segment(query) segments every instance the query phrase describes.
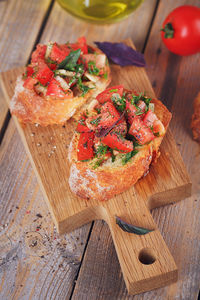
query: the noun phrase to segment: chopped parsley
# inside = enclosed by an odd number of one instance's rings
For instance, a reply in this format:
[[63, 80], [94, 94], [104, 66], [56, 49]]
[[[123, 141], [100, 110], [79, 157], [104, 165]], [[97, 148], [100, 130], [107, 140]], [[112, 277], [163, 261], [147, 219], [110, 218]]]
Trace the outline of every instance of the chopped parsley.
[[90, 61], [88, 64], [88, 72], [93, 75], [97, 75], [95, 76], [99, 75], [100, 70], [96, 67], [96, 65], [94, 61]]
[[146, 105], [146, 113], [149, 109], [149, 105], [152, 99], [152, 98], [147, 97], [146, 98], [145, 93], [141, 93], [137, 96], [138, 95], [132, 95], [131, 104], [136, 105], [137, 105], [140, 100], [144, 101]]
[[118, 92], [118, 89], [113, 89], [109, 90], [110, 93], [114, 92]]
[[101, 155], [101, 156], [106, 154], [107, 150], [108, 150], [108, 146], [101, 144], [99, 145], [98, 146], [96, 152], [97, 156]]
[[130, 152], [123, 155], [122, 158], [122, 164], [124, 165], [129, 161], [130, 161], [132, 157], [136, 155], [138, 152], [138, 150], [134, 150]]
[[103, 74], [103, 78], [106, 79], [108, 78], [108, 73], [107, 72]]
[[81, 91], [83, 92], [81, 96], [83, 96], [92, 88], [90, 88], [82, 83], [82, 81], [80, 77], [78, 79], [78, 85]]
[[98, 126], [99, 123], [101, 119], [101, 116], [97, 117], [97, 118], [90, 121], [90, 124], [97, 126]]
[[118, 111], [123, 112], [125, 110], [126, 106], [126, 100], [124, 96], [120, 97], [121, 96], [117, 93], [116, 93], [112, 95], [111, 98], [112, 101]]

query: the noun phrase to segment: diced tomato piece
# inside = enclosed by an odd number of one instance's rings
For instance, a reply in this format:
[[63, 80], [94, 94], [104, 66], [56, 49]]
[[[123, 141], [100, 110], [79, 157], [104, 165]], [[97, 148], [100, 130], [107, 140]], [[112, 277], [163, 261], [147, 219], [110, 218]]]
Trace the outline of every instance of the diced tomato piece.
[[57, 65], [58, 64], [48, 63], [47, 63], [50, 69], [54, 71], [55, 69], [56, 71]]
[[94, 62], [96, 67], [100, 69], [105, 67], [106, 63], [106, 58], [105, 54], [85, 54], [81, 57], [83, 58], [83, 62], [84, 62], [87, 68], [88, 68], [88, 63], [90, 62]]
[[153, 126], [153, 131], [155, 135], [163, 136], [165, 133], [165, 128], [161, 121], [157, 119], [157, 120], [154, 121]]
[[117, 150], [121, 152], [125, 152], [127, 153], [133, 151], [133, 143], [130, 141], [125, 139], [118, 134], [117, 135], [113, 129], [112, 131], [105, 136], [102, 140], [102, 143], [106, 144], [108, 146], [113, 149]]
[[150, 128], [146, 126], [142, 120], [137, 116], [133, 119], [133, 122], [129, 130], [129, 134], [133, 135], [139, 142], [142, 145], [147, 143], [154, 139], [155, 137], [153, 133]]
[[29, 66], [27, 66], [26, 71], [27, 71], [27, 75], [28, 77], [33, 75], [34, 71], [33, 67]]
[[139, 101], [137, 105], [143, 113], [144, 112], [146, 111], [146, 105], [144, 101], [140, 100]]
[[85, 122], [86, 118], [84, 115], [83, 115], [79, 121], [78, 120], [78, 124], [76, 130], [81, 133], [84, 132], [91, 132], [91, 131], [87, 126]]
[[38, 70], [36, 76], [36, 77], [41, 84], [45, 86], [49, 82], [50, 82], [54, 75], [54, 74], [46, 64], [42, 62], [41, 61], [38, 65]]
[[70, 45], [73, 50], [81, 49], [81, 50], [83, 54], [87, 54], [88, 52], [88, 48], [87, 44], [86, 39], [85, 37], [80, 37], [79, 39], [78, 37], [77, 43], [72, 44]]
[[101, 108], [101, 114], [104, 114], [105, 113], [110, 115], [111, 117], [116, 119], [116, 120], [120, 118], [120, 114], [117, 110], [113, 104], [114, 103], [108, 102], [107, 102], [103, 104]]
[[31, 62], [36, 62], [40, 59], [44, 60], [47, 46], [45, 45], [38, 44], [36, 47], [36, 49], [32, 54], [31, 58]]
[[145, 125], [149, 127], [153, 126], [154, 122], [154, 121], [158, 120], [157, 115], [156, 117], [155, 113], [150, 110], [145, 114], [143, 121]]
[[135, 117], [136, 116], [135, 113], [137, 110], [137, 108], [132, 104], [128, 101], [126, 99], [126, 110], [128, 118], [129, 125], [130, 124], [132, 124], [133, 120]]
[[123, 121], [120, 123], [120, 122], [114, 127], [113, 131], [117, 132], [115, 133], [120, 133], [120, 135], [125, 137], [127, 133], [127, 125], [125, 120]]
[[81, 133], [80, 136], [78, 144], [78, 148], [77, 155], [78, 160], [86, 160], [90, 159], [94, 157], [93, 143], [94, 139], [94, 132], [83, 132], [85, 133]]
[[[101, 113], [94, 116], [88, 118], [86, 122], [88, 127], [92, 129], [92, 130], [96, 130], [103, 127], [104, 128], [108, 128], [114, 124], [118, 119], [119, 121], [120, 115], [119, 113], [111, 102], [106, 102], [101, 108]], [[120, 120], [121, 122], [123, 121], [121, 120]]]
[[31, 90], [35, 89], [34, 88], [34, 86], [38, 81], [36, 78], [28, 77], [24, 82], [23, 86], [28, 89]]
[[111, 102], [111, 96], [115, 93], [119, 94], [120, 96], [121, 97], [122, 97], [124, 88], [123, 85], [116, 85], [118, 86], [114, 86], [105, 90], [99, 94], [96, 98], [100, 103], [104, 103], [108, 101]]
[[46, 95], [49, 96], [50, 96], [63, 99], [71, 98], [73, 96], [73, 92], [69, 89], [65, 91], [64, 91], [60, 85], [60, 84], [57, 80], [53, 79], [52, 79], [48, 86]]
[[50, 55], [50, 59], [58, 63], [61, 63], [66, 57], [67, 56], [69, 55], [70, 51], [71, 50], [67, 47], [60, 46], [56, 43], [54, 43], [52, 48], [51, 51]]

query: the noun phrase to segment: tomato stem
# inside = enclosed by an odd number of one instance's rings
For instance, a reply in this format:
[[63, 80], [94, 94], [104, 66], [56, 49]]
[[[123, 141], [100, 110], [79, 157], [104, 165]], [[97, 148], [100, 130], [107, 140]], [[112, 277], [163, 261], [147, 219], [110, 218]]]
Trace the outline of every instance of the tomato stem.
[[171, 23], [166, 23], [168, 24], [165, 24], [164, 28], [161, 29], [161, 32], [162, 30], [165, 34], [164, 37], [167, 38], [173, 38], [174, 36], [174, 29]]

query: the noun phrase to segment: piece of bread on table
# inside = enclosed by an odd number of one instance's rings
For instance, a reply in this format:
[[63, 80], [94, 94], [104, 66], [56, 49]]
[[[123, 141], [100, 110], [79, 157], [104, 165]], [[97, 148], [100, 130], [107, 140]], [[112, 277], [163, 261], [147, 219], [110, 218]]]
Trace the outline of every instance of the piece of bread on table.
[[[81, 134], [85, 134], [80, 132], [82, 127], [78, 127], [72, 139], [69, 149], [69, 154], [68, 158], [71, 164], [70, 170], [69, 183], [71, 190], [78, 196], [85, 199], [89, 199], [93, 198], [102, 201], [110, 199], [115, 195], [121, 193], [129, 188], [137, 182], [142, 176], [148, 172], [150, 164], [158, 158], [159, 154], [159, 147], [165, 134], [171, 119], [171, 114], [165, 106], [158, 99], [151, 99], [150, 105], [147, 100], [139, 100], [139, 106], [131, 107], [136, 113], [131, 114], [130, 105], [129, 101], [134, 94], [137, 101], [139, 96], [142, 99], [150, 99], [149, 97], [139, 95], [134, 91], [125, 91], [121, 99], [124, 97], [126, 104], [124, 111], [118, 111], [121, 119], [113, 128], [102, 137], [96, 137], [105, 133], [106, 128], [98, 127], [95, 129], [90, 125], [94, 123], [95, 117], [94, 109], [95, 105], [98, 112], [96, 117], [101, 116], [101, 109], [102, 105], [97, 102], [91, 103], [87, 110], [81, 112], [84, 117], [80, 122], [84, 127], [86, 124], [89, 129], [94, 130], [94, 150], [93, 157], [86, 161], [80, 160], [81, 155], [78, 148]], [[122, 139], [126, 146], [121, 148], [126, 152], [118, 151], [114, 145], [112, 150], [109, 146], [113, 146], [111, 145], [107, 135], [115, 137], [115, 132], [116, 128], [120, 128], [124, 137], [118, 136], [119, 140]], [[140, 135], [140, 131], [134, 130], [135, 125], [139, 121], [142, 127], [145, 120], [145, 128], [148, 127], [147, 134]], [[123, 134], [125, 124], [127, 124], [128, 132], [134, 135], [131, 139], [130, 135], [127, 141], [133, 140], [133, 149], [128, 149], [132, 145], [126, 141], [127, 133]], [[112, 152], [112, 155], [108, 152], [106, 157], [101, 160], [101, 153], [98, 157], [98, 146], [105, 150], [107, 146], [107, 150]], [[115, 109], [120, 104], [122, 102], [115, 102]], [[116, 95], [115, 93], [111, 97], [112, 101]], [[152, 137], [149, 130], [154, 133]], [[101, 99], [101, 93], [97, 98]], [[154, 113], [150, 110], [154, 108]], [[118, 145], [118, 150], [122, 145]], [[143, 106], [146, 101], [146, 107]], [[89, 110], [92, 106], [92, 112]], [[145, 143], [145, 137], [148, 142]]]
[[193, 138], [199, 142], [200, 142], [200, 91], [194, 101], [193, 105], [194, 109], [194, 112], [192, 116], [191, 127], [193, 134]]
[[73, 44], [67, 43], [63, 45], [59, 45], [51, 42], [46, 45], [39, 44], [36, 49], [32, 54], [31, 62], [26, 68], [26, 72], [17, 79], [15, 91], [14, 95], [10, 103], [10, 109], [12, 114], [17, 116], [20, 122], [25, 123], [37, 123], [43, 126], [54, 124], [62, 124], [71, 117], [81, 106], [106, 88], [110, 82], [111, 78], [110, 71], [106, 56], [98, 49], [87, 45], [85, 38], [79, 38], [77, 42]]

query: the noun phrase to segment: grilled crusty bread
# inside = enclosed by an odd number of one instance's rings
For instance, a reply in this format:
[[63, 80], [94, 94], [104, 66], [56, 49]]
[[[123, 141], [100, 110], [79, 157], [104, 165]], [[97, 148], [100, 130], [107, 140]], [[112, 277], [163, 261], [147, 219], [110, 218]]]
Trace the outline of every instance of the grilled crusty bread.
[[[71, 190], [78, 196], [85, 199], [88, 199], [92, 198], [103, 201], [111, 198], [115, 195], [121, 193], [129, 188], [137, 182], [149, 169], [150, 164], [158, 158], [159, 154], [159, 147], [165, 134], [156, 138], [148, 144], [142, 146], [139, 151], [130, 161], [123, 165], [120, 159], [116, 159], [113, 163], [109, 160], [107, 161], [96, 169], [92, 169], [91, 161], [86, 162], [78, 161], [77, 158], [77, 147], [80, 134], [75, 132], [70, 145], [68, 158], [71, 164], [69, 182]], [[165, 106], [158, 99], [152, 99], [151, 103], [154, 103], [155, 113], [164, 126], [166, 132], [171, 118], [171, 114]]]
[[75, 114], [76, 110], [80, 109], [82, 105], [84, 105], [88, 100], [88, 102], [107, 87], [111, 80], [110, 71], [107, 65], [107, 69], [108, 77], [105, 79], [103, 78], [95, 83], [95, 88], [90, 90], [85, 96], [75, 96], [69, 99], [60, 100], [58, 99], [48, 99], [44, 96], [37, 95], [34, 91], [24, 88], [23, 83], [22, 76], [18, 77], [17, 80], [14, 95], [10, 103], [10, 109], [12, 114], [16, 115], [20, 122], [25, 123], [37, 123], [43, 126], [54, 124], [62, 124], [64, 123]]
[[[29, 89], [23, 86], [25, 81], [22, 76], [18, 77], [17, 79], [14, 96], [11, 100], [10, 105], [10, 109], [12, 114], [17, 116], [20, 122], [25, 123], [37, 123], [44, 126], [55, 124], [63, 124], [67, 120], [74, 115], [74, 114], [81, 106], [99, 93], [103, 91], [109, 84], [111, 80], [110, 69], [107, 62], [103, 68], [103, 71], [106, 76], [92, 76], [88, 74], [93, 80], [88, 79], [87, 84], [91, 89], [83, 96], [82, 92], [76, 88], [72, 88], [72, 96], [65, 99], [60, 98], [55, 96], [47, 96], [41, 93], [37, 93], [34, 89]], [[34, 57], [35, 59], [36, 54], [40, 57], [36, 59], [31, 64], [37, 67], [37, 62], [41, 63], [41, 52], [40, 54], [37, 49], [32, 55], [32, 62]], [[94, 47], [90, 47], [97, 57], [100, 55], [101, 57], [105, 56], [99, 49]], [[45, 58], [42, 58], [43, 63], [46, 63]], [[38, 45], [40, 48], [46, 45]]]
[[193, 138], [199, 142], [200, 142], [200, 92], [199, 92], [196, 98], [195, 98], [193, 106], [194, 106], [194, 112], [192, 116], [191, 127], [193, 134]]

